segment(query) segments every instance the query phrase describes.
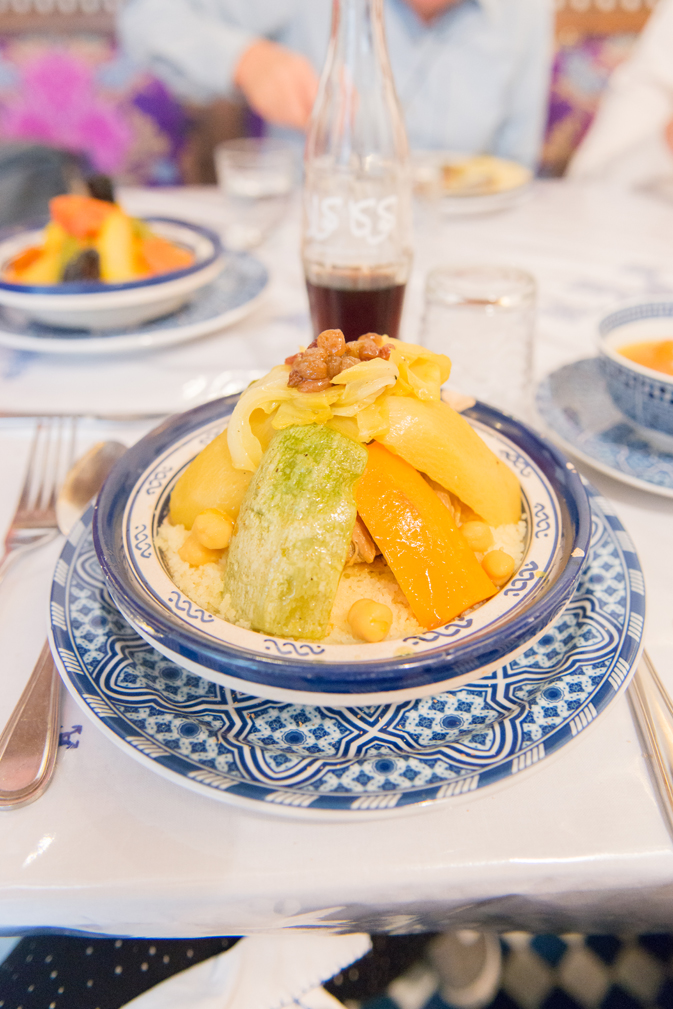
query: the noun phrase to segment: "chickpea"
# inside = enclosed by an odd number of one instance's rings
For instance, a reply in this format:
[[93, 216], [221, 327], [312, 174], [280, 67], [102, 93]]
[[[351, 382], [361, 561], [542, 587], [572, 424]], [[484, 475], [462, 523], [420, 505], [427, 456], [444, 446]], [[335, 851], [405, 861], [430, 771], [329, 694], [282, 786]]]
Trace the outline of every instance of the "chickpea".
[[222, 551], [209, 549], [201, 544], [194, 534], [190, 534], [178, 551], [180, 558], [191, 566], [198, 567], [211, 562], [216, 562], [222, 557]]
[[505, 584], [509, 579], [513, 573], [515, 568], [515, 561], [510, 555], [500, 549], [488, 552], [482, 561], [482, 568], [494, 584], [499, 587]]
[[348, 615], [348, 621], [354, 636], [368, 642], [378, 642], [383, 640], [389, 632], [392, 625], [393, 615], [389, 607], [369, 599], [361, 599], [353, 604]]
[[216, 508], [210, 508], [199, 513], [193, 523], [192, 533], [203, 547], [212, 550], [221, 550], [226, 548], [229, 544], [233, 530], [233, 521], [227, 514]]
[[480, 553], [485, 553], [494, 544], [494, 538], [490, 527], [485, 523], [477, 521], [467, 521], [460, 527], [462, 532], [473, 551]]

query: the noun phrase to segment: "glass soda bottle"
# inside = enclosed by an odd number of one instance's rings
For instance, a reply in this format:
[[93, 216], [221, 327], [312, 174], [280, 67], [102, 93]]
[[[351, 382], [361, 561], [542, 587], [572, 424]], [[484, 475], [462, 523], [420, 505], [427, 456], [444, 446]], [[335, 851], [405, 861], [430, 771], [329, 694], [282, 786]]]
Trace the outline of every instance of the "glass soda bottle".
[[410, 166], [406, 134], [389, 63], [383, 23], [383, 0], [333, 0], [332, 28], [328, 52], [306, 140], [302, 250], [314, 335], [325, 329], [339, 328], [349, 341], [369, 332], [397, 337], [404, 294], [412, 263]]

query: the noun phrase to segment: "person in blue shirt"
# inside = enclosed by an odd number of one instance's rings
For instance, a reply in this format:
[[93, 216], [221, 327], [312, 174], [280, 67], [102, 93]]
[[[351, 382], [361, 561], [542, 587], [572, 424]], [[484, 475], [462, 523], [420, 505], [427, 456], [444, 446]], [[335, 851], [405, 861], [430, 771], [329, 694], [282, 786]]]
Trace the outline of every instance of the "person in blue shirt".
[[[392, 67], [412, 149], [441, 149], [468, 154], [491, 153], [534, 167], [540, 147], [546, 116], [552, 42], [552, 0], [385, 0], [386, 31]], [[331, 16], [331, 0], [127, 0], [120, 14], [120, 37], [131, 57], [149, 67], [181, 97], [198, 103], [242, 92], [251, 108], [273, 126], [301, 130], [307, 125], [327, 47]]]

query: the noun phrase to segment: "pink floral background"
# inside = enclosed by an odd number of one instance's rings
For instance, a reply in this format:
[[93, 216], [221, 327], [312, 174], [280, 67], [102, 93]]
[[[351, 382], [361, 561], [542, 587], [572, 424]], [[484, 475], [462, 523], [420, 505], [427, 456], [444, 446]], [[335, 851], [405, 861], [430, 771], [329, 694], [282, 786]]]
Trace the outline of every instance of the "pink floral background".
[[541, 169], [543, 175], [556, 176], [563, 174], [572, 154], [591, 124], [604, 89], [612, 72], [629, 54], [637, 36], [629, 34], [608, 36], [594, 35], [559, 42], [553, 69], [548, 120]]
[[185, 141], [188, 125], [188, 116], [163, 84], [145, 73], [127, 65], [112, 43], [104, 39], [71, 39], [54, 44], [44, 40], [27, 38], [0, 43], [0, 139], [38, 142], [65, 149], [85, 157], [93, 170], [113, 174], [122, 182], [169, 185], [180, 181], [180, 153]]
[[[181, 182], [180, 159], [190, 121], [184, 109], [163, 84], [145, 72], [129, 65], [111, 40], [101, 37], [73, 37], [54, 42], [44, 38], [26, 36], [0, 39], [0, 139], [42, 142], [85, 156], [93, 170], [112, 174], [121, 182], [147, 184], [173, 184]], [[592, 121], [600, 97], [612, 70], [627, 56], [636, 37], [630, 36], [597, 36], [561, 41], [557, 49], [551, 89], [549, 114], [541, 170], [543, 175], [553, 176], [562, 174], [573, 152]]]

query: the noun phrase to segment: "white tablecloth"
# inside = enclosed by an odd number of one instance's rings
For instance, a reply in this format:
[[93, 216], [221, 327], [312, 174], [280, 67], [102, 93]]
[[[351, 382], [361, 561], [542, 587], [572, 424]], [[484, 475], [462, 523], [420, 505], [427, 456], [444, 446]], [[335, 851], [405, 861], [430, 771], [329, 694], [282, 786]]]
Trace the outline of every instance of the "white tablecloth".
[[[541, 931], [673, 927], [673, 846], [662, 822], [624, 697], [559, 753], [502, 785], [398, 818], [345, 824], [286, 821], [244, 812], [186, 791], [138, 764], [99, 733], [68, 697], [63, 707], [63, 728], [83, 725], [76, 749], [61, 748], [54, 782], [38, 803], [0, 815], [0, 932], [62, 928], [105, 934], [163, 936], [257, 933], [283, 928], [405, 932], [485, 925]], [[523, 266], [537, 276], [541, 294], [536, 366], [538, 375], [593, 352], [595, 319], [601, 311], [626, 298], [673, 292], [673, 207], [648, 197], [543, 182], [531, 202], [501, 215], [457, 221], [419, 210], [416, 262], [403, 319], [402, 337], [417, 338], [424, 275], [431, 266], [450, 261], [491, 261]], [[256, 313], [229, 332], [157, 353], [111, 358], [60, 358], [0, 350], [0, 410], [181, 410], [226, 387], [233, 369], [268, 368], [307, 340], [309, 325], [298, 254], [298, 225], [293, 216], [259, 253], [273, 272], [270, 293]], [[644, 493], [594, 473], [587, 474], [613, 503], [639, 549], [649, 591], [647, 641], [652, 658], [673, 693], [672, 501]], [[59, 547], [56, 543], [20, 563], [0, 590], [0, 720], [7, 719], [43, 642], [50, 574]], [[0, 421], [0, 529], [9, 523], [21, 482], [30, 435], [29, 421]], [[81, 425], [80, 447], [106, 436], [132, 443], [143, 427], [87, 422]], [[215, 217], [216, 193], [180, 194], [182, 213], [191, 198], [196, 217]], [[128, 208], [141, 210], [143, 193], [129, 192]]]

